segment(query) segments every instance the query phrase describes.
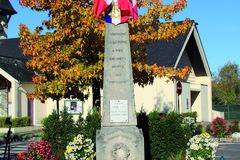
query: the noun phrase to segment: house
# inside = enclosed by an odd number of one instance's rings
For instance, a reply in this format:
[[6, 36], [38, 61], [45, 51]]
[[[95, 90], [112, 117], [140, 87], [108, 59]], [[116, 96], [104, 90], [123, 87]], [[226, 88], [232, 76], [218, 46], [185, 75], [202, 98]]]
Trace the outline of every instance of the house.
[[[183, 112], [197, 111], [198, 115], [198, 121], [212, 121], [212, 104], [211, 75], [208, 63], [206, 57], [195, 23], [194, 23], [189, 31], [188, 31], [183, 35], [175, 39], [167, 41], [160, 41], [151, 43], [148, 48], [147, 64], [156, 64], [167, 67], [180, 68], [187, 65], [191, 67], [191, 73], [186, 80], [181, 80], [182, 89], [182, 93], [178, 96], [176, 92], [177, 82], [166, 82], [166, 78], [155, 78], [154, 83], [143, 88], [137, 85], [134, 86], [135, 96], [136, 110], [139, 111], [143, 109], [148, 112], [156, 109], [163, 112], [170, 110], [174, 111]], [[34, 91], [34, 85], [31, 81], [32, 76], [36, 74], [32, 71], [28, 70], [25, 66], [27, 59], [19, 48], [19, 38], [7, 39], [6, 32], [6, 26], [2, 25], [10, 20], [5, 15], [0, 12], [0, 25], [0, 52], [0, 116], [10, 116], [14, 117], [27, 116], [31, 116], [33, 125], [40, 125], [42, 119], [50, 114], [54, 108], [56, 110], [56, 102], [50, 99], [43, 103], [36, 99], [32, 100], [27, 98], [26, 93]], [[67, 107], [68, 111], [77, 117], [81, 112], [85, 116], [92, 106], [92, 97], [90, 96], [88, 100], [84, 102], [77, 100], [69, 100], [65, 99], [60, 101], [60, 107], [63, 106]], [[15, 14], [15, 13], [10, 13], [10, 15]]]
[[154, 83], [143, 88], [135, 85], [135, 102], [138, 111], [141, 107], [148, 111], [154, 110], [155, 109], [164, 112], [169, 110], [173, 110], [178, 111], [181, 113], [186, 112], [191, 112], [196, 111], [198, 115], [197, 121], [212, 121], [212, 98], [211, 75], [210, 69], [207, 60], [196, 25], [198, 25], [194, 22], [191, 29], [184, 34], [185, 35], [180, 36], [175, 39], [166, 41], [160, 41], [151, 43], [148, 48], [148, 54], [146, 63], [151, 64], [156, 64], [160, 66], [170, 67], [175, 68], [182, 68], [185, 66], [189, 66], [191, 69], [191, 73], [185, 80], [181, 80], [182, 92], [178, 97], [177, 90], [177, 81], [173, 82], [167, 82], [167, 78], [155, 78]]

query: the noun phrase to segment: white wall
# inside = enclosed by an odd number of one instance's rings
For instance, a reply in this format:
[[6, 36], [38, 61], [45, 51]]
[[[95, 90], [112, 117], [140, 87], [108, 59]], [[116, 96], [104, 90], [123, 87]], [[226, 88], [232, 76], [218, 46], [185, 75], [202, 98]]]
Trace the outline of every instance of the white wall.
[[196, 79], [196, 83], [202, 84], [207, 86], [207, 91], [208, 101], [208, 105], [207, 103], [208, 107], [208, 113], [209, 121], [212, 121], [213, 120], [212, 113], [212, 86], [211, 77], [197, 77]]
[[136, 84], [134, 86], [136, 110], [138, 113], [142, 108], [147, 112], [149, 112], [153, 110], [157, 110], [161, 112], [167, 110], [174, 110], [175, 106], [176, 98], [175, 89], [176, 91], [175, 84], [175, 83], [171, 81], [167, 82], [168, 79], [166, 78], [155, 78], [154, 82], [152, 85], [148, 85], [144, 87], [144, 88]]
[[182, 94], [180, 96], [180, 113], [190, 112], [191, 110], [191, 97], [190, 92], [191, 94], [190, 89], [190, 83], [186, 83], [182, 82]]
[[[36, 99], [34, 99], [33, 103], [34, 109], [33, 107], [34, 113], [33, 118], [34, 116], [33, 123], [35, 125], [41, 125], [41, 120], [51, 114], [54, 109], [56, 110], [57, 109], [56, 104], [56, 102], [49, 98], [50, 99], [47, 99], [45, 103], [43, 103], [40, 101]], [[21, 91], [22, 89], [21, 96], [21, 104], [23, 108], [22, 111], [22, 116], [28, 115], [27, 114], [27, 100], [26, 93], [29, 92], [33, 92], [34, 90], [34, 85], [31, 83], [23, 83], [22, 86]], [[83, 104], [83, 116], [85, 117], [87, 114], [92, 108], [92, 96], [89, 96], [88, 100], [86, 100]], [[63, 99], [59, 101], [60, 112], [63, 109], [64, 105], [64, 99]], [[78, 115], [75, 115], [73, 116], [75, 120], [78, 119]]]
[[19, 90], [19, 95], [20, 97], [18, 103], [19, 101], [20, 115], [23, 116], [29, 116], [27, 115], [28, 113], [28, 101], [26, 93], [26, 91], [21, 87]]
[[201, 108], [202, 117], [202, 121], [211, 121], [210, 116], [209, 118], [208, 107], [208, 100], [209, 102], [208, 97], [208, 87], [206, 85], [202, 85], [201, 88], [201, 102], [202, 110]]

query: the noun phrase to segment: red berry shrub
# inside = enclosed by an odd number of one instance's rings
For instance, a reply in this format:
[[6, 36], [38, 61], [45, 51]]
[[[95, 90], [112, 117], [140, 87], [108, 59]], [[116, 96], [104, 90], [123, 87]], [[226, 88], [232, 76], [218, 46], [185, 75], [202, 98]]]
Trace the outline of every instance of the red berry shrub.
[[210, 127], [212, 135], [217, 137], [220, 138], [224, 137], [227, 132], [228, 128], [227, 130], [227, 124], [226, 122], [223, 118], [217, 117], [212, 121], [212, 123]]

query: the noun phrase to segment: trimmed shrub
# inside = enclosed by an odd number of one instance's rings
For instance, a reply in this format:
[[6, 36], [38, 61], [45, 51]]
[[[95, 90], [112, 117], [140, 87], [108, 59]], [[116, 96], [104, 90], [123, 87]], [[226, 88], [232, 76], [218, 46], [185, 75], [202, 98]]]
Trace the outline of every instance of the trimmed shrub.
[[57, 156], [60, 159], [64, 159], [64, 152], [68, 143], [73, 140], [73, 139], [76, 134], [76, 127], [75, 127], [72, 115], [70, 115], [65, 109], [59, 113], [61, 114], [59, 116], [56, 111], [53, 111], [52, 114], [47, 117], [43, 122], [43, 140], [45, 140], [51, 143], [53, 150], [53, 151]]
[[79, 116], [79, 118], [76, 123], [75, 123], [71, 114], [70, 114], [65, 110], [64, 110], [58, 115], [56, 111], [53, 111], [52, 114], [42, 120], [43, 126], [43, 139], [50, 142], [52, 145], [53, 150], [59, 159], [64, 159], [64, 153], [66, 149], [66, 147], [74, 138], [76, 136], [81, 133], [85, 137], [92, 140], [95, 144], [96, 130], [100, 128], [101, 124], [101, 117], [100, 113], [96, 110], [95, 109], [91, 111], [93, 112], [89, 112], [86, 118], [82, 118], [82, 115]]
[[0, 117], [0, 128], [7, 128], [8, 127], [5, 123], [7, 117]]
[[30, 126], [31, 124], [31, 118], [29, 117], [20, 117], [12, 119], [12, 126], [15, 127], [21, 127]]
[[169, 159], [166, 160], [185, 160], [185, 155], [183, 151], [178, 152], [180, 153], [174, 154], [167, 158]]
[[[12, 119], [11, 117], [10, 119], [12, 123], [12, 127], [23, 127], [30, 126], [31, 124], [31, 118], [29, 117], [19, 117], [15, 118]], [[9, 126], [5, 124], [6, 118], [8, 117], [0, 117], [0, 128], [6, 128]]]
[[92, 111], [89, 111], [85, 119], [81, 117], [83, 116], [81, 115], [80, 115], [76, 123], [77, 131], [78, 134], [82, 134], [85, 137], [91, 139], [95, 144], [96, 134], [96, 130], [101, 128], [101, 115], [98, 110], [94, 108]]
[[187, 143], [189, 139], [193, 136], [196, 128], [196, 123], [195, 119], [196, 119], [195, 113], [184, 114], [184, 115], [173, 112], [166, 114], [160, 113], [156, 111], [151, 112], [147, 116], [144, 111], [137, 114], [138, 126], [140, 128], [142, 128], [144, 137], [145, 149], [145, 159], [152, 159], [156, 160], [169, 159], [175, 159], [173, 158], [182, 159], [185, 155], [185, 151], [187, 147]]
[[191, 117], [195, 119], [195, 123], [197, 119], [197, 112], [187, 112], [185, 113], [181, 113], [181, 118], [184, 119], [186, 117]]
[[144, 144], [145, 158], [146, 160], [150, 159], [148, 160], [152, 159], [151, 156], [151, 148], [150, 144], [149, 131], [149, 124], [148, 126], [149, 121], [148, 116], [145, 111], [141, 110], [140, 113], [137, 113], [137, 125], [138, 123], [137, 128], [138, 126], [141, 130], [142, 129], [143, 134], [144, 138]]
[[161, 159], [166, 159], [172, 155], [175, 154], [179, 153], [181, 151], [186, 149], [187, 140], [189, 140], [185, 136], [185, 132], [182, 126], [181, 127], [182, 120], [181, 116], [179, 114], [172, 112], [164, 116], [159, 114], [158, 112], [154, 111], [149, 114], [149, 131], [150, 141], [151, 153], [152, 159], [156, 160]]

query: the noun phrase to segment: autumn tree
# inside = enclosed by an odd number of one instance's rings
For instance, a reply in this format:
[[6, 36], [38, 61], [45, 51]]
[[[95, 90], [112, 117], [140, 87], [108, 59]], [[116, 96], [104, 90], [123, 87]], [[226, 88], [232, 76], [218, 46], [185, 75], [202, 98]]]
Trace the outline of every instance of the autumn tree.
[[212, 82], [213, 98], [213, 104], [218, 105], [223, 105], [240, 104], [240, 71], [239, 66], [238, 64], [229, 62], [230, 63], [225, 64], [214, 77]]
[[[104, 44], [105, 26], [104, 15], [97, 19], [93, 14], [92, 8], [94, 1], [82, 0], [19, 0], [21, 5], [37, 11], [47, 11], [50, 18], [43, 21], [41, 26], [38, 26], [32, 33], [28, 27], [22, 24], [19, 31], [20, 41], [20, 46], [26, 56], [31, 57], [27, 63], [27, 67], [35, 71], [39, 74], [33, 77], [33, 81], [36, 85], [36, 92], [28, 96], [34, 96], [43, 101], [50, 97], [56, 100], [63, 98], [75, 98], [84, 99], [90, 94], [89, 86], [101, 86], [103, 77], [103, 62]], [[166, 5], [160, 0], [138, 0], [137, 3], [140, 10], [143, 9], [147, 11], [144, 14], [139, 16], [138, 22], [129, 21], [129, 26], [131, 49], [133, 60], [133, 64], [134, 82], [143, 86], [147, 84], [152, 83], [155, 76], [172, 78], [176, 76], [183, 78], [189, 71], [188, 67], [180, 69], [167, 68], [163, 66], [149, 65], [145, 63], [146, 55], [146, 44], [151, 41], [164, 40], [175, 38], [191, 27], [191, 22], [187, 19], [181, 23], [177, 23], [171, 22], [173, 16], [180, 11], [185, 8], [187, 4], [187, 0], [178, 0]], [[45, 35], [41, 35], [43, 30], [45, 31]]]

